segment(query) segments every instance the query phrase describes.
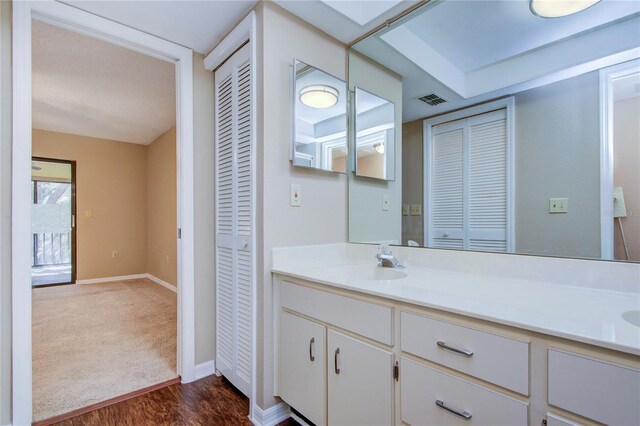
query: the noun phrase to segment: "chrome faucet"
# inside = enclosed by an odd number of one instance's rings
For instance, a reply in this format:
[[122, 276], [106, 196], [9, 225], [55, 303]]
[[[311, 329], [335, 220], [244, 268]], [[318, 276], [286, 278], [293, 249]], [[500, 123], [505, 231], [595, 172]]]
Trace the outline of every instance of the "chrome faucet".
[[404, 268], [399, 262], [397, 258], [393, 255], [387, 244], [381, 244], [379, 247], [379, 251], [376, 257], [379, 262], [378, 266], [382, 267], [395, 268]]

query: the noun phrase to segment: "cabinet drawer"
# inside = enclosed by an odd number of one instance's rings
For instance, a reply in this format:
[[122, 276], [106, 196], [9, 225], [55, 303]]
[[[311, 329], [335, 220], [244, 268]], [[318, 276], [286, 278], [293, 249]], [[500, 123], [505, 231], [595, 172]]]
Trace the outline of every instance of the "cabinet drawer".
[[393, 309], [389, 307], [375, 304], [283, 281], [280, 288], [280, 296], [281, 306], [288, 309], [353, 332], [390, 346], [393, 345]]
[[[528, 420], [528, 404], [485, 388], [460, 379], [403, 357], [400, 373], [401, 377], [401, 405], [402, 421], [414, 426], [423, 425], [506, 425], [510, 426], [521, 425], [526, 425]], [[445, 407], [470, 417], [468, 419], [448, 411]], [[439, 406], [438, 401], [444, 406]]]
[[[401, 312], [401, 347], [404, 351], [454, 369], [528, 396], [529, 360], [529, 344], [524, 342], [418, 315]], [[456, 352], [455, 349], [466, 352], [466, 354]]]
[[640, 372], [629, 368], [553, 349], [548, 349], [548, 402], [552, 405], [603, 423], [614, 425], [640, 425], [640, 409], [637, 404], [640, 399]]

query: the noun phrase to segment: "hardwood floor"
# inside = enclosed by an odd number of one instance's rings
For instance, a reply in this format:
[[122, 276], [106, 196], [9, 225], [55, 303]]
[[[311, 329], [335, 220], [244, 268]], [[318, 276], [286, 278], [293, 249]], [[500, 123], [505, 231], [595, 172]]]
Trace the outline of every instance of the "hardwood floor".
[[[111, 425], [125, 425], [129, 426], [148, 425], [252, 425], [248, 418], [249, 408], [249, 400], [238, 391], [223, 377], [210, 376], [189, 384], [176, 384], [69, 419], [55, 424], [60, 426]], [[288, 419], [278, 426], [290, 426], [299, 425], [294, 420]]]

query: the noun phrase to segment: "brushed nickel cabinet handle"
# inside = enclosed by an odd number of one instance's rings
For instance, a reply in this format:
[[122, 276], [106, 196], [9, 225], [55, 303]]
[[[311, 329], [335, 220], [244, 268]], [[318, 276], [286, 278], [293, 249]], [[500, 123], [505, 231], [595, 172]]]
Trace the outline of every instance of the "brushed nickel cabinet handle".
[[340, 370], [338, 367], [338, 356], [340, 352], [340, 350], [341, 349], [337, 348], [334, 353], [334, 370], [336, 375], [340, 374]]
[[315, 338], [311, 338], [309, 344], [309, 358], [311, 362], [313, 362], [315, 361], [315, 357], [313, 354], [313, 347], [315, 340]]
[[459, 349], [448, 345], [444, 342], [442, 341], [438, 341], [437, 344], [440, 348], [448, 350], [465, 356], [470, 357], [473, 355], [473, 352], [469, 350], [465, 349]]
[[455, 415], [463, 418], [466, 420], [468, 420], [472, 418], [472, 414], [465, 411], [461, 412], [446, 406], [445, 402], [441, 400], [436, 400], [435, 402], [437, 406]]

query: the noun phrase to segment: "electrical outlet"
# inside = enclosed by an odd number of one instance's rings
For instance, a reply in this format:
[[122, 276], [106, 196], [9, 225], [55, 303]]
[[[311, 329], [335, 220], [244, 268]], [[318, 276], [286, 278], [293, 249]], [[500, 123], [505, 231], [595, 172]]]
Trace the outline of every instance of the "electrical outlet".
[[402, 215], [404, 216], [408, 216], [410, 208], [408, 204], [403, 204], [402, 209]]
[[568, 211], [568, 198], [550, 198], [549, 201], [549, 213], [567, 213]]
[[118, 259], [119, 257], [119, 252], [117, 250], [113, 250], [115, 251], [112, 251], [112, 259]]
[[410, 208], [410, 212], [411, 216], [421, 216], [422, 212], [422, 205], [420, 204], [412, 204]]
[[290, 184], [290, 206], [293, 207], [301, 207], [302, 205], [301, 185], [294, 184]]
[[382, 210], [384, 211], [388, 211], [390, 207], [389, 194], [386, 193], [382, 195]]
[[91, 218], [92, 216], [92, 211], [90, 209], [86, 209], [88, 210], [85, 210], [85, 217], [87, 218]]

